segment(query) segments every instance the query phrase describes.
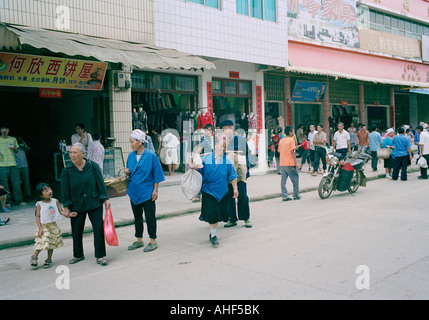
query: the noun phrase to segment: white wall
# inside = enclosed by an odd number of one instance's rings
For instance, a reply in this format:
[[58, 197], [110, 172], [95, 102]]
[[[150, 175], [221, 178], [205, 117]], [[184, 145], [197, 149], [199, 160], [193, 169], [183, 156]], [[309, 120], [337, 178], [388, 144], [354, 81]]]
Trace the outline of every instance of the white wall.
[[153, 44], [154, 39], [153, 0], [0, 0], [0, 21], [13, 24], [30, 26], [55, 30], [58, 30], [58, 23], [64, 26], [62, 18], [65, 12], [61, 10], [60, 6], [66, 6], [69, 10], [69, 29], [63, 30], [66, 31], [94, 36]]
[[221, 10], [189, 2], [185, 0], [154, 0], [156, 45], [176, 49], [180, 51], [202, 56], [277, 66], [287, 66], [287, 39], [286, 0], [277, 0], [277, 22], [266, 21], [242, 15], [236, 13], [236, 0], [221, 0]]

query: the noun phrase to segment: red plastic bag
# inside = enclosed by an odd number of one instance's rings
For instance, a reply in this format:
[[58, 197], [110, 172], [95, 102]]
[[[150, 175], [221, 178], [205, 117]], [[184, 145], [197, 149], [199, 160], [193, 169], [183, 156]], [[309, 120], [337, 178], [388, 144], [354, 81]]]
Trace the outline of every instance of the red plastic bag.
[[112, 213], [110, 209], [107, 209], [105, 213], [104, 222], [104, 228], [105, 238], [108, 245], [113, 246], [118, 246], [118, 238], [115, 229]]

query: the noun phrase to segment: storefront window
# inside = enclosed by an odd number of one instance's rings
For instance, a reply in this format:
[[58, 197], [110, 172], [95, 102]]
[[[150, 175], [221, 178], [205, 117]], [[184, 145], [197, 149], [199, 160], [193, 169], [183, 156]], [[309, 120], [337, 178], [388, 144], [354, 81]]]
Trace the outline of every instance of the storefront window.
[[153, 75], [151, 76], [150, 85], [150, 89], [157, 89], [166, 90], [170, 90], [172, 89], [172, 85], [171, 76], [167, 75]]
[[138, 88], [142, 89], [146, 88], [146, 75], [142, 73], [132, 73], [131, 77], [132, 79], [132, 87], [134, 88]]
[[218, 80], [213, 80], [212, 85], [213, 94], [214, 93], [222, 93], [222, 82]]
[[248, 82], [240, 82], [239, 85], [239, 91], [240, 95], [250, 95], [250, 83]]
[[195, 79], [190, 77], [175, 77], [175, 80], [176, 90], [183, 91], [196, 91], [196, 86]]
[[226, 81], [225, 82], [225, 93], [228, 94], [237, 94], [237, 84], [236, 82]]

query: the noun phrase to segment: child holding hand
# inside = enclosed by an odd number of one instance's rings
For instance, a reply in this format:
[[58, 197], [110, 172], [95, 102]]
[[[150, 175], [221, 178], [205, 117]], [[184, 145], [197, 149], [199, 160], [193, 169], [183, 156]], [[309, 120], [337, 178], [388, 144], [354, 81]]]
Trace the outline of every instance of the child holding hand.
[[44, 268], [50, 268], [52, 264], [52, 258], [53, 250], [63, 246], [62, 236], [62, 232], [57, 225], [56, 221], [60, 220], [62, 215], [69, 218], [77, 216], [77, 212], [73, 212], [69, 214], [65, 213], [58, 200], [52, 197], [53, 196], [53, 192], [49, 185], [45, 183], [40, 183], [36, 186], [35, 193], [39, 200], [36, 204], [36, 220], [38, 228], [36, 235], [34, 248], [35, 250], [34, 254], [31, 256], [30, 261], [32, 267], [37, 267], [38, 254], [45, 249], [48, 251], [48, 256], [44, 264]]

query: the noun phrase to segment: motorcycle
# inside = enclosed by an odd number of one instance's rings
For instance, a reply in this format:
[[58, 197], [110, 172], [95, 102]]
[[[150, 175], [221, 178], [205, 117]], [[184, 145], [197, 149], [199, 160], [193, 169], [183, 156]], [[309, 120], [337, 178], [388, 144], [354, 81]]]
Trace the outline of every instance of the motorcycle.
[[364, 173], [364, 167], [366, 163], [372, 159], [372, 157], [365, 153], [354, 152], [350, 155], [347, 155], [345, 159], [341, 161], [341, 154], [329, 155], [329, 169], [320, 182], [318, 189], [318, 194], [321, 199], [325, 199], [329, 198], [333, 191], [348, 191], [352, 195], [358, 190], [360, 186], [366, 187], [366, 177]]

